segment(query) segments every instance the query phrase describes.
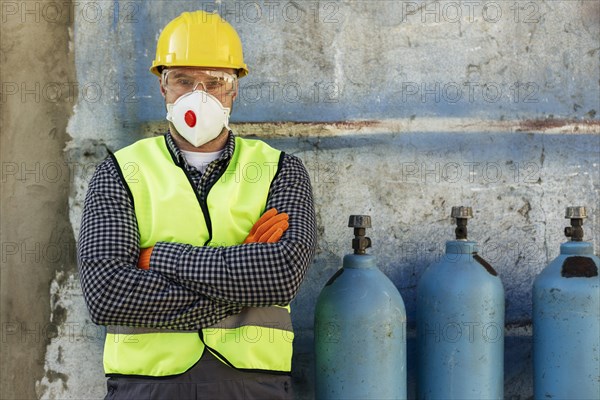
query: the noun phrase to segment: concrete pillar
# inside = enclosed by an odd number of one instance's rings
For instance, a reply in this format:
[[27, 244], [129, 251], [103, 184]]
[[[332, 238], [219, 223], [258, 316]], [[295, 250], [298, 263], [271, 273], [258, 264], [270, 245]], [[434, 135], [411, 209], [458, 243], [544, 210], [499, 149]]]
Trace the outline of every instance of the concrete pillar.
[[45, 374], [48, 379], [68, 385], [68, 377], [61, 371], [44, 371], [44, 358], [47, 343], [58, 335], [65, 313], [61, 307], [51, 307], [50, 283], [58, 271], [75, 271], [75, 244], [68, 216], [68, 201], [71, 173], [70, 167], [63, 158], [63, 150], [68, 139], [66, 126], [78, 94], [73, 90], [74, 76], [73, 54], [69, 46], [73, 18], [69, 14], [69, 1], [4, 2], [0, 4], [0, 61], [1, 193], [0, 222], [1, 226], [0, 311], [1, 343], [0, 397], [4, 399], [25, 398], [36, 398], [36, 382]]

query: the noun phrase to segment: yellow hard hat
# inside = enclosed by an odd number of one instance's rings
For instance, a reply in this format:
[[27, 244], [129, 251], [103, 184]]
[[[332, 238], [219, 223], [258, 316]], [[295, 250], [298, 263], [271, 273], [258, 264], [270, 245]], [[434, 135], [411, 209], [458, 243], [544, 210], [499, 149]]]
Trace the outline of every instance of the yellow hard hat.
[[182, 66], [232, 68], [238, 70], [238, 76], [243, 77], [249, 72], [243, 60], [242, 43], [234, 28], [218, 14], [201, 11], [193, 12], [185, 12], [167, 24], [159, 36], [155, 58], [150, 69], [153, 74], [160, 76], [161, 67]]

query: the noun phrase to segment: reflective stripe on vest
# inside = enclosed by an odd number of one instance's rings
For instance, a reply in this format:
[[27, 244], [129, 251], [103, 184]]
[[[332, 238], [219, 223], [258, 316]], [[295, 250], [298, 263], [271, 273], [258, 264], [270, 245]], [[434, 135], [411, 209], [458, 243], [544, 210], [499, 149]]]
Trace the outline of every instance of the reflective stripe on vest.
[[[256, 221], [264, 211], [270, 185], [278, 169], [281, 152], [260, 141], [236, 138], [234, 153], [226, 170], [210, 190], [205, 203], [197, 197], [189, 178], [169, 150], [164, 136], [141, 140], [117, 152], [114, 156], [133, 201], [140, 234], [140, 248], [149, 247], [160, 241], [184, 243], [196, 246], [228, 246], [241, 244]], [[199, 360], [206, 346], [224, 362], [236, 368], [287, 372], [291, 371], [291, 363], [293, 334], [288, 307], [265, 307], [261, 308], [246, 308], [239, 314], [231, 316], [211, 327], [204, 329], [201, 336], [196, 332], [182, 332], [143, 328], [110, 327], [105, 342], [104, 365], [106, 374], [122, 374], [156, 376], [167, 376], [185, 372]]]
[[[203, 342], [214, 355], [222, 361], [239, 369], [256, 370], [266, 370], [286, 372], [291, 371], [292, 345], [294, 337], [289, 310], [289, 307], [245, 308], [241, 314], [232, 315], [216, 324], [202, 330]], [[269, 364], [269, 368], [264, 367]]]

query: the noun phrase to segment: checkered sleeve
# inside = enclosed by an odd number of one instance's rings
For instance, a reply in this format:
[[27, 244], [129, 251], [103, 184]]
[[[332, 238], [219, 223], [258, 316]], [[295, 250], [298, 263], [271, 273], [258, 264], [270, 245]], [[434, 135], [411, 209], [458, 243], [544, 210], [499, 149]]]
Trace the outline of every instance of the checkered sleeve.
[[150, 270], [155, 270], [192, 290], [202, 293], [215, 300], [245, 306], [287, 305], [296, 294], [314, 254], [316, 243], [315, 217], [311, 186], [308, 174], [300, 159], [286, 153], [280, 168], [270, 188], [266, 209], [274, 208], [289, 215], [289, 227], [278, 243], [255, 243], [226, 247], [196, 247], [182, 244], [159, 242], [154, 248], [150, 262]]
[[113, 161], [108, 157], [97, 169], [90, 183], [86, 196], [78, 244], [78, 261], [80, 272], [80, 279], [85, 300], [92, 320], [97, 324], [160, 327], [178, 329], [197, 329], [214, 323], [239, 310], [235, 305], [213, 301], [198, 291], [171, 280], [155, 270], [146, 271], [137, 268], [139, 253], [139, 233], [133, 207]]

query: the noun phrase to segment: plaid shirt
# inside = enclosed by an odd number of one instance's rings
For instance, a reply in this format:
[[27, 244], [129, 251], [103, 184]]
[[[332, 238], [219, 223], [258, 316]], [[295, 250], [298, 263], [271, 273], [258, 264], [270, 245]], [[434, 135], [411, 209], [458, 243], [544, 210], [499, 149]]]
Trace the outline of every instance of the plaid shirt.
[[[242, 308], [289, 304], [297, 292], [314, 254], [316, 242], [315, 218], [310, 179], [300, 159], [285, 153], [280, 169], [271, 185], [265, 209], [273, 208], [289, 214], [289, 228], [278, 243], [256, 243], [226, 247], [196, 247], [184, 244], [157, 242], [152, 252], [149, 271], [137, 268], [140, 237], [133, 206], [119, 173], [119, 167], [109, 157], [99, 165], [91, 180], [86, 197], [78, 243], [78, 257], [83, 294], [92, 319], [96, 324], [156, 327], [176, 329], [197, 329], [209, 326], [232, 314], [240, 312]], [[166, 134], [168, 145], [183, 166], [187, 169], [201, 198], [206, 199], [209, 189], [227, 167], [236, 145], [231, 131], [222, 156], [210, 164], [204, 174], [189, 166], [170, 134]]]

